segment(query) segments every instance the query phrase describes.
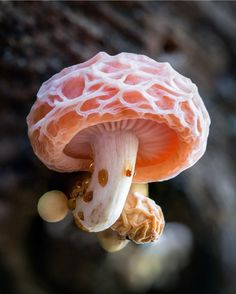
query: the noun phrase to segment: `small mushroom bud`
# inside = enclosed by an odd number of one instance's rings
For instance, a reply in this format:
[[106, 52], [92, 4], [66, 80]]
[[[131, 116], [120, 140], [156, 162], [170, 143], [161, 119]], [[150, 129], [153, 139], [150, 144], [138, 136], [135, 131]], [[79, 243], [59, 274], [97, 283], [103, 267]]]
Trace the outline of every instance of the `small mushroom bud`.
[[132, 183], [130, 190], [131, 191], [134, 193], [134, 192], [138, 192], [144, 196], [148, 196], [149, 192], [148, 185], [148, 183]]
[[107, 229], [107, 230], [100, 232], [97, 233], [97, 236], [100, 244], [103, 249], [110, 253], [119, 251], [123, 249], [129, 242], [130, 241], [121, 236], [116, 232], [110, 229]]
[[56, 222], [60, 221], [65, 218], [68, 212], [67, 198], [65, 194], [60, 191], [55, 190], [47, 192], [39, 199], [37, 207], [38, 211], [39, 214], [42, 219], [48, 222]]
[[123, 237], [127, 237], [131, 240], [138, 244], [148, 243], [155, 241], [159, 238], [163, 231], [164, 227], [164, 219], [161, 208], [151, 199], [143, 195], [138, 192], [132, 192], [132, 190], [129, 194], [121, 215], [117, 221], [113, 224], [111, 228]]

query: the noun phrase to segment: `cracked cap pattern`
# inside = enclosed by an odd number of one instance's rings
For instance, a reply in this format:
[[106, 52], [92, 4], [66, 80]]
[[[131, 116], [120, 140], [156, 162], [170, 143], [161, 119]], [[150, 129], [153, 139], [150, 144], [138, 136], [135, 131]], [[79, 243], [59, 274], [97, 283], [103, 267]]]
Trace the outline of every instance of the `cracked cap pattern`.
[[51, 78], [42, 85], [37, 95], [37, 99], [27, 118], [29, 136], [34, 151], [39, 158], [48, 168], [58, 171], [68, 172], [80, 170], [87, 170], [91, 163], [91, 159], [77, 158], [70, 156], [64, 152], [69, 143], [79, 132], [99, 123], [116, 122], [124, 120], [142, 120], [155, 122], [161, 125], [165, 125], [175, 133], [176, 139], [169, 144], [176, 145], [175, 151], [162, 162], [153, 162], [143, 166], [136, 165], [136, 173], [133, 181], [140, 182], [164, 180], [175, 176], [195, 163], [205, 152], [210, 123], [210, 119], [195, 84], [189, 79], [179, 74], [167, 63], [159, 63], [143, 55], [128, 53], [123, 53], [113, 56], [101, 52], [86, 62], [66, 68]]

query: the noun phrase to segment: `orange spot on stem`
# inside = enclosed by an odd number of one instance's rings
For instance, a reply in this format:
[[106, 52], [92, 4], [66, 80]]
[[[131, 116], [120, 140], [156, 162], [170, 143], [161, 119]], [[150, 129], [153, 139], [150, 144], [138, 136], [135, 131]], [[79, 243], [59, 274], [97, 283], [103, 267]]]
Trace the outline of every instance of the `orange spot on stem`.
[[83, 199], [85, 202], [89, 202], [92, 201], [93, 197], [93, 191], [88, 191], [90, 192], [86, 192], [83, 197]]
[[99, 184], [103, 187], [105, 187], [108, 181], [108, 171], [105, 169], [101, 169], [100, 171], [99, 169], [98, 176], [98, 180]]
[[132, 175], [132, 170], [128, 169], [126, 169], [125, 174], [127, 177], [131, 177]]

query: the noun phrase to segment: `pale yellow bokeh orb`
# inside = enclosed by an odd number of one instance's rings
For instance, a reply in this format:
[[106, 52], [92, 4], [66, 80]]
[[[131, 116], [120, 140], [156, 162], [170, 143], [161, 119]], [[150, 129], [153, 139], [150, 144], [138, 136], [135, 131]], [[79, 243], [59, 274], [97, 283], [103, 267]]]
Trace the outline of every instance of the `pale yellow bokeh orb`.
[[46, 192], [40, 199], [39, 199], [37, 207], [38, 211], [39, 214], [42, 219], [48, 222], [56, 222], [60, 221], [65, 218], [68, 212], [68, 201], [66, 196], [63, 192], [55, 190]]

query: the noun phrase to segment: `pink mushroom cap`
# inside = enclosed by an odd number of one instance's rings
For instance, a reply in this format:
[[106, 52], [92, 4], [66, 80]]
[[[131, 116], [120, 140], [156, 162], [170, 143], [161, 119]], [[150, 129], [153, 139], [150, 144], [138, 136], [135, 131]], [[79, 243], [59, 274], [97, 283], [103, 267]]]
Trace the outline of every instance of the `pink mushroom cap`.
[[109, 131], [115, 128], [131, 130], [138, 138], [139, 144], [133, 182], [148, 182], [165, 180], [173, 177], [196, 163], [205, 152], [210, 123], [210, 119], [196, 86], [191, 81], [174, 70], [169, 63], [160, 63], [143, 55], [124, 53], [113, 56], [101, 52], [86, 62], [69, 67], [56, 74], [42, 85], [37, 95], [37, 100], [33, 106], [27, 118], [29, 136], [34, 152], [48, 168], [61, 172], [71, 172], [81, 170], [88, 170], [93, 158], [89, 142], [89, 137], [103, 128]]

